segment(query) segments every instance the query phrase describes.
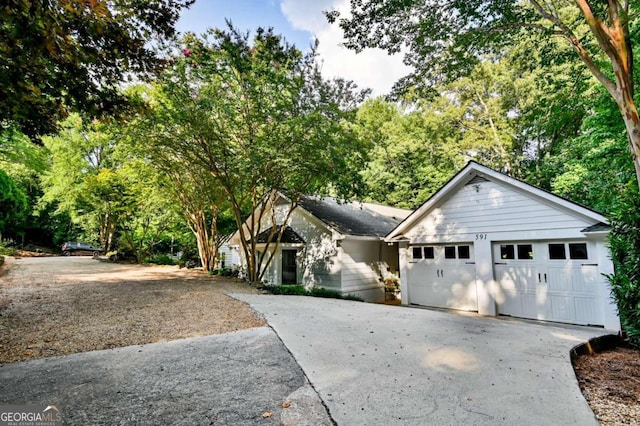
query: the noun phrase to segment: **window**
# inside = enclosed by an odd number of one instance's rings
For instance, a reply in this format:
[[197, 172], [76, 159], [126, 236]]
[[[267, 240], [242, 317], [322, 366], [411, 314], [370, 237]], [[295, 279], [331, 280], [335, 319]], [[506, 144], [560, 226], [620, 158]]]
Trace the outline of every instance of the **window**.
[[433, 259], [435, 258], [434, 247], [424, 247], [424, 258], [427, 259]]
[[588, 259], [587, 247], [586, 243], [570, 243], [569, 246], [570, 259], [580, 259], [584, 260]]
[[422, 253], [422, 247], [413, 247], [413, 259], [421, 259], [423, 258]]
[[461, 259], [470, 259], [470, 247], [468, 246], [458, 246], [458, 258]]
[[519, 244], [518, 243], [517, 248], [518, 259], [523, 260], [532, 260], [533, 258], [533, 249], [531, 244]]
[[561, 260], [566, 259], [566, 255], [565, 246], [564, 244], [548, 244], [549, 255], [549, 259], [554, 260]]
[[501, 245], [500, 248], [500, 258], [504, 260], [515, 259], [514, 245]]
[[445, 259], [455, 259], [456, 257], [456, 247], [454, 246], [445, 246]]

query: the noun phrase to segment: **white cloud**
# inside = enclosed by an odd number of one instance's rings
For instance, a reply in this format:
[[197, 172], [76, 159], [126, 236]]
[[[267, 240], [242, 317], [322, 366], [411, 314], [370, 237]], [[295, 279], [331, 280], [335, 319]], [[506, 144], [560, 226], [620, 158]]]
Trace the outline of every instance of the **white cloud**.
[[374, 95], [383, 95], [388, 93], [395, 82], [400, 78], [409, 73], [411, 69], [403, 64], [401, 55], [390, 56], [387, 52], [377, 49], [368, 49], [358, 54], [351, 50], [347, 49], [341, 45], [344, 41], [341, 30], [337, 24], [330, 25], [327, 21], [322, 12], [328, 10], [338, 9], [345, 15], [349, 10], [349, 0], [281, 0], [281, 11], [293, 27], [310, 32], [316, 36], [320, 42], [318, 51], [322, 65], [323, 75], [328, 78], [339, 77], [355, 81], [360, 87], [368, 87], [372, 89]]

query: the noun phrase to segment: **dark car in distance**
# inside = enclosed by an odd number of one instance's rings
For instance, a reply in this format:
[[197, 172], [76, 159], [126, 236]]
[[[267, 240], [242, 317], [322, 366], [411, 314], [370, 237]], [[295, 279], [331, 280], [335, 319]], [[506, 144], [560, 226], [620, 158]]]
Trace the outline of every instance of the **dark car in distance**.
[[87, 243], [77, 242], [65, 242], [62, 246], [62, 251], [65, 256], [69, 256], [73, 253], [77, 253], [81, 254], [88, 253], [92, 254], [95, 257], [99, 256], [104, 251], [100, 248]]

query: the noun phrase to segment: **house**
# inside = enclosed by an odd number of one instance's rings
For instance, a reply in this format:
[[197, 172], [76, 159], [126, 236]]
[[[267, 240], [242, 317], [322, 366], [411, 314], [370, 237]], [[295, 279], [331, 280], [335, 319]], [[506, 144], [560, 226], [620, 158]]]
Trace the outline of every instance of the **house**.
[[608, 329], [619, 330], [620, 324], [604, 273], [611, 275], [613, 268], [606, 242], [609, 226], [606, 218], [599, 213], [471, 161], [435, 194], [387, 235], [385, 241], [399, 245], [399, 256], [402, 303], [478, 312], [484, 315], [502, 315], [575, 324], [603, 326]]
[[229, 269], [234, 270], [239, 269], [241, 264], [240, 260], [239, 249], [238, 247], [229, 243], [230, 238], [231, 239], [232, 235], [228, 235], [223, 238], [221, 245], [220, 243], [219, 252], [219, 267], [223, 269]]
[[[283, 223], [291, 207], [288, 199], [280, 193], [274, 204], [277, 231], [282, 231], [281, 242], [277, 245], [273, 242], [266, 246], [271, 229], [271, 218], [263, 220], [260, 233], [257, 237], [258, 243], [257, 250], [262, 253], [265, 249], [273, 253], [273, 258], [267, 268], [262, 280], [267, 284], [301, 284], [308, 287], [317, 286], [360, 297], [366, 301], [376, 302], [384, 300], [384, 287], [381, 280], [392, 273], [398, 273], [398, 249], [396, 245], [386, 243], [383, 238], [412, 212], [406, 210], [368, 203], [354, 202], [340, 202], [334, 198], [324, 197], [303, 196], [289, 217], [287, 223]], [[231, 245], [240, 245], [239, 232], [235, 233], [230, 242]]]

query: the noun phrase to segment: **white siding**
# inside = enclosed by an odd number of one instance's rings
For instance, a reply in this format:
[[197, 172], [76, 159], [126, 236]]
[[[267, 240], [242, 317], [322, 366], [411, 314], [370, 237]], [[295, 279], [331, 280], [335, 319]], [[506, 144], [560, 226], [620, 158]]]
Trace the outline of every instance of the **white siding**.
[[[234, 247], [230, 246], [227, 242], [221, 245], [219, 251], [221, 260], [222, 258], [222, 254], [224, 254], [224, 267], [230, 269], [237, 269], [240, 265], [240, 258], [238, 248], [234, 246]], [[222, 268], [222, 259], [221, 261], [220, 265]]]
[[463, 236], [487, 233], [495, 234], [527, 231], [530, 237], [537, 232], [553, 232], [560, 231], [564, 233], [573, 231], [574, 234], [593, 223], [564, 211], [542, 199], [498, 182], [490, 181], [463, 186], [441, 205], [435, 208], [410, 230], [405, 234], [415, 243], [442, 240], [443, 235], [448, 240], [453, 241]]
[[342, 294], [354, 294], [368, 301], [380, 301], [384, 300], [384, 290], [383, 285], [380, 280], [381, 276], [387, 272], [386, 270], [389, 263], [384, 257], [391, 256], [391, 250], [386, 249], [386, 244], [379, 241], [351, 239], [345, 239], [342, 243], [341, 251], [342, 269]]
[[302, 270], [302, 283], [306, 286], [319, 286], [337, 290], [340, 290], [341, 266], [336, 243], [332, 238], [332, 234], [326, 231], [316, 220], [300, 210], [296, 209], [292, 214], [288, 225], [305, 241], [305, 246], [301, 249], [299, 265]]

